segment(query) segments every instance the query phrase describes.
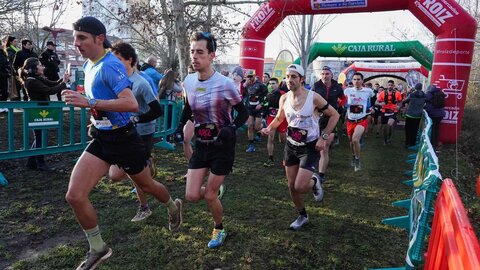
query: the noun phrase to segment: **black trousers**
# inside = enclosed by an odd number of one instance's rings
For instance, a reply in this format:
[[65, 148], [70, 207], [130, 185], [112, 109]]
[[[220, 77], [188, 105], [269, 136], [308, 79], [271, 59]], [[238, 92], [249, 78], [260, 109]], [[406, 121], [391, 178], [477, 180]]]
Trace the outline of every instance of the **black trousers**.
[[9, 78], [5, 77], [0, 77], [0, 101], [7, 101], [8, 97], [8, 82]]
[[432, 128], [431, 135], [430, 139], [433, 147], [435, 148], [438, 146], [439, 128], [440, 123], [443, 118], [444, 117], [431, 117], [432, 121]]
[[[42, 130], [40, 129], [35, 129], [33, 130], [34, 134], [34, 140], [31, 148], [41, 148], [42, 144]], [[28, 158], [28, 162], [34, 164], [41, 166], [45, 164], [44, 157], [44, 155], [39, 155], [37, 156], [31, 156]]]
[[405, 145], [408, 146], [414, 146], [416, 143], [417, 136], [420, 122], [421, 118], [415, 119], [417, 118], [413, 118], [406, 116], [405, 127]]

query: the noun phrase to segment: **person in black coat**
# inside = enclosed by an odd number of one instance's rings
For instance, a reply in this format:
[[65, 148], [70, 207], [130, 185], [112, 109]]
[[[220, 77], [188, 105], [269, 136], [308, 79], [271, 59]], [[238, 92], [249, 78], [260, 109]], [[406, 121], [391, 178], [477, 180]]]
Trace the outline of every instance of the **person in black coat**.
[[[56, 44], [52, 41], [48, 41], [47, 44], [47, 49], [41, 54], [39, 58], [41, 63], [45, 66], [44, 74], [46, 78], [52, 81], [56, 81], [60, 79], [58, 74], [59, 70], [59, 66], [61, 62], [59, 58], [57, 53], [55, 51]], [[61, 100], [61, 93], [57, 93], [57, 98], [60, 102]]]
[[[33, 57], [26, 60], [23, 66], [19, 71], [19, 75], [22, 83], [27, 92], [30, 101], [50, 101], [50, 95], [58, 93], [67, 88], [66, 84], [70, 75], [71, 74], [66, 73], [63, 75], [63, 79], [56, 81], [51, 81], [44, 77], [44, 67], [40, 62], [38, 58]], [[36, 169], [44, 171], [51, 171], [51, 169], [45, 162], [43, 154], [38, 156], [32, 156], [28, 158], [27, 167], [31, 169]], [[42, 129], [34, 129], [34, 141], [31, 148], [41, 148], [42, 144]]]
[[[7, 101], [8, 97], [8, 81], [12, 74], [12, 71], [9, 62], [7, 53], [3, 50], [0, 50], [0, 101]], [[7, 109], [0, 108], [0, 112], [5, 112], [6, 110]]]
[[8, 61], [10, 72], [12, 75], [8, 81], [8, 93], [10, 100], [14, 101], [16, 100], [20, 100], [20, 96], [19, 92], [21, 87], [20, 81], [17, 78], [17, 72], [13, 68], [13, 64], [16, 53], [21, 49], [17, 49], [17, 41], [16, 37], [12, 36], [6, 36], [5, 41], [3, 45], [3, 50], [8, 57]]
[[[33, 51], [33, 42], [27, 39], [23, 39], [21, 42], [22, 45], [22, 49], [16, 53], [13, 65], [14, 70], [17, 70], [23, 66], [25, 61], [26, 60], [31, 57], [39, 58], [38, 57], [38, 55], [34, 52]], [[23, 100], [25, 101], [29, 100], [27, 95], [26, 90], [23, 86], [22, 88], [23, 94]], [[19, 101], [20, 99], [20, 92], [18, 88], [17, 90], [19, 93]]]

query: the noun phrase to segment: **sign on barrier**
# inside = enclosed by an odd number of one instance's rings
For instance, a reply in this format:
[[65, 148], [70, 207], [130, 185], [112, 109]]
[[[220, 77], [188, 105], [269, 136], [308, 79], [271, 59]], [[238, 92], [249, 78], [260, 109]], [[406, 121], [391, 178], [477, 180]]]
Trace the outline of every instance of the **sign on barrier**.
[[59, 124], [59, 116], [61, 112], [62, 111], [58, 108], [41, 108], [37, 109], [27, 109], [27, 115], [28, 127], [32, 127], [53, 126], [58, 126]]

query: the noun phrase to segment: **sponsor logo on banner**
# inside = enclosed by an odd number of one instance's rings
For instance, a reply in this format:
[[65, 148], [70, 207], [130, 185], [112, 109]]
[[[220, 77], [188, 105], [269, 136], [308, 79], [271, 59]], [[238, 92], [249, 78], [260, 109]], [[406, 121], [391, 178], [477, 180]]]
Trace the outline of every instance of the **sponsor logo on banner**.
[[338, 44], [333, 46], [332, 45], [332, 50], [338, 55], [342, 55], [343, 53], [347, 48], [348, 47], [342, 44]]
[[367, 5], [367, 0], [311, 0], [311, 4], [312, 10], [330, 9], [345, 8], [351, 8], [366, 7]]
[[275, 13], [275, 11], [270, 5], [266, 4], [260, 9], [256, 12], [252, 18], [249, 23], [252, 28], [257, 32], [261, 29], [264, 25]]
[[351, 45], [347, 47], [347, 48], [349, 52], [395, 52], [396, 50], [393, 45]]
[[434, 52], [437, 54], [447, 54], [464, 55], [469, 55], [470, 53], [470, 51], [466, 50], [457, 50], [449, 49], [451, 50], [442, 49], [438, 49]]
[[440, 27], [444, 24], [446, 20], [453, 17], [460, 13], [445, 0], [424, 0], [422, 1], [415, 1], [415, 5], [438, 27]]

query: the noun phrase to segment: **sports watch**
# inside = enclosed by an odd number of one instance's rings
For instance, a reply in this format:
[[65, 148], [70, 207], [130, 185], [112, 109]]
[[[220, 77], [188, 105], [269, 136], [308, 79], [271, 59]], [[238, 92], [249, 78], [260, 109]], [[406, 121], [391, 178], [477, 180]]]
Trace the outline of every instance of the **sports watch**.
[[139, 123], [140, 120], [138, 116], [133, 116], [132, 118], [132, 122], [135, 124]]
[[324, 140], [328, 140], [329, 136], [329, 134], [323, 133], [321, 136], [322, 139]]
[[93, 98], [89, 98], [88, 101], [88, 106], [93, 109], [97, 104], [98, 102], [97, 100]]

